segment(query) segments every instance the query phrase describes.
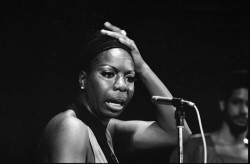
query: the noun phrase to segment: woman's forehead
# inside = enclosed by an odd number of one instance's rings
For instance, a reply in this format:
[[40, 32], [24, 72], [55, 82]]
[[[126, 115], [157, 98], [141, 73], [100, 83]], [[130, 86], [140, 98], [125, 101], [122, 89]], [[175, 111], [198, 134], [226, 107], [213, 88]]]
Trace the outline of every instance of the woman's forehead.
[[133, 60], [131, 56], [126, 50], [119, 48], [114, 48], [107, 50], [103, 52], [98, 55], [97, 56], [95, 62], [96, 60], [96, 64], [103, 64], [107, 63], [120, 64], [128, 64], [134, 67], [134, 65]]

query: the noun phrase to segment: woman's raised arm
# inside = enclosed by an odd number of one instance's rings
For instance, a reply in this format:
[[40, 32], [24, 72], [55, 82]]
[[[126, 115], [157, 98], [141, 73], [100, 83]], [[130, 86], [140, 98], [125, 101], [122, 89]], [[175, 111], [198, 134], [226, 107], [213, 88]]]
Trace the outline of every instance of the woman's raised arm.
[[[113, 120], [115, 129], [119, 131], [122, 134], [130, 133], [134, 137], [128, 137], [133, 139], [130, 147], [137, 148], [150, 148], [155, 146], [157, 147], [161, 145], [177, 145], [178, 141], [176, 124], [175, 115], [175, 107], [167, 105], [162, 105], [156, 104], [156, 110], [157, 118], [156, 122], [130, 121], [123, 121]], [[134, 41], [127, 37], [126, 32], [115, 26], [107, 22], [106, 21], [105, 26], [108, 30], [101, 30], [102, 33], [111, 36], [120, 40], [120, 42], [126, 45], [131, 48], [131, 53], [134, 61], [136, 73], [141, 79], [149, 92], [151, 96], [157, 95], [158, 96], [172, 97], [171, 93], [163, 83], [151, 69], [143, 59]], [[186, 122], [184, 127], [183, 136], [184, 140], [188, 139], [191, 134], [191, 132]], [[140, 146], [137, 144], [139, 142]]]

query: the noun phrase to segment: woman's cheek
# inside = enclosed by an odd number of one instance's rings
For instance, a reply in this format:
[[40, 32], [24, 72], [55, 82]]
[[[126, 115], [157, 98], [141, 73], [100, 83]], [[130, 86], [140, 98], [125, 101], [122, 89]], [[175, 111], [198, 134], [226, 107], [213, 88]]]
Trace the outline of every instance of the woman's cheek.
[[132, 85], [128, 87], [129, 94], [132, 99], [133, 93], [134, 95], [134, 91], [135, 89], [134, 84], [130, 84]]

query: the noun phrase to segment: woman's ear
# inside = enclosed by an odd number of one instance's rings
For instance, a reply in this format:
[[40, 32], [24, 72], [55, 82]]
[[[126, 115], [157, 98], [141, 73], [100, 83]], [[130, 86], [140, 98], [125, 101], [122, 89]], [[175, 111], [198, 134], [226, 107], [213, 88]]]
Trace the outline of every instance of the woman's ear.
[[84, 90], [85, 89], [86, 81], [86, 72], [85, 71], [81, 71], [79, 74], [79, 84], [81, 89]]
[[219, 102], [219, 107], [222, 112], [225, 110], [225, 102], [221, 100]]

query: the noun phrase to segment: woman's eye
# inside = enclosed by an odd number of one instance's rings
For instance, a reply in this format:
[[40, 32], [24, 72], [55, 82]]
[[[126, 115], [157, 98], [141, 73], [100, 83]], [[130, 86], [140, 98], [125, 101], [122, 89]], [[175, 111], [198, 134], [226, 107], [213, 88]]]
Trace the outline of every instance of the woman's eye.
[[133, 76], [129, 76], [128, 78], [127, 76], [127, 81], [130, 83], [132, 83], [136, 81], [136, 78]]
[[111, 78], [114, 77], [114, 73], [112, 72], [106, 71], [101, 73], [102, 75], [103, 76], [107, 78]]

